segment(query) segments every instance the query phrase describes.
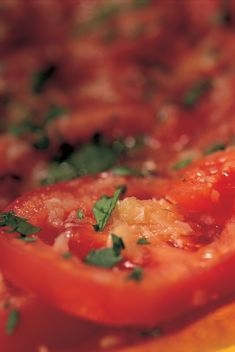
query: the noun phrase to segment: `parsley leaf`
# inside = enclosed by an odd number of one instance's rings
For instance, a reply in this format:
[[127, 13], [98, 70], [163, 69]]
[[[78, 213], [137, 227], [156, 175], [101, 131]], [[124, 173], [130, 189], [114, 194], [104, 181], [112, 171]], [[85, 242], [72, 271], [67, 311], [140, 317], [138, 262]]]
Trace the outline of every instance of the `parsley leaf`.
[[9, 336], [13, 334], [18, 324], [19, 324], [20, 316], [19, 310], [18, 310], [15, 308], [10, 311], [8, 318], [6, 322], [5, 330], [7, 335], [9, 335]]
[[120, 197], [122, 193], [124, 193], [125, 189], [122, 185], [116, 191], [113, 196], [114, 197], [110, 197], [105, 195], [100, 198], [94, 205], [92, 210], [95, 218], [97, 222], [93, 227], [94, 227], [95, 231], [102, 231], [104, 228], [106, 224]]
[[43, 150], [47, 149], [48, 148], [50, 144], [50, 140], [48, 136], [45, 134], [40, 134], [39, 138], [35, 141], [33, 145], [36, 149]]
[[41, 180], [41, 184], [44, 185], [48, 185], [56, 183], [70, 180], [76, 177], [77, 175], [76, 171], [74, 169], [68, 162], [64, 162], [60, 163], [54, 162], [55, 163], [51, 163], [51, 164], [48, 171], [48, 175], [46, 179]]
[[36, 72], [33, 77], [32, 88], [32, 90], [34, 94], [38, 94], [42, 93], [45, 87], [48, 82], [54, 75], [57, 69], [55, 65], [52, 64]]
[[112, 173], [119, 176], [143, 176], [143, 173], [133, 168], [132, 168], [125, 166], [116, 166], [111, 169]]
[[118, 256], [120, 254], [121, 250], [125, 249], [125, 245], [121, 237], [118, 236], [114, 234], [111, 234], [112, 240], [112, 242], [113, 246], [112, 246], [114, 253]]
[[0, 227], [9, 227], [9, 230], [4, 231], [8, 233], [18, 232], [22, 237], [37, 233], [37, 232], [41, 230], [40, 228], [33, 225], [28, 222], [27, 219], [18, 216], [12, 211], [8, 211], [10, 212], [1, 213], [0, 216]]
[[182, 160], [177, 163], [173, 166], [173, 170], [177, 171], [182, 169], [186, 167], [192, 163], [192, 159], [190, 158], [186, 158]]
[[85, 259], [85, 262], [88, 264], [100, 267], [107, 268], [111, 268], [121, 261], [122, 260], [122, 256], [117, 256], [112, 248], [105, 248], [103, 249], [90, 251], [90, 252]]
[[187, 91], [183, 97], [183, 105], [188, 108], [190, 108], [194, 107], [201, 98], [204, 93], [209, 90], [212, 86], [212, 81], [209, 79], [199, 80], [195, 85], [194, 84], [188, 92]]
[[63, 258], [63, 259], [68, 260], [72, 258], [72, 254], [69, 252], [65, 252], [61, 254]]
[[84, 261], [85, 263], [96, 266], [104, 268], [111, 268], [113, 267], [120, 262], [123, 258], [120, 254], [121, 250], [125, 248], [124, 242], [123, 242], [122, 238], [114, 234], [112, 234], [112, 248], [104, 248], [95, 250], [91, 250], [86, 257]]
[[150, 244], [149, 240], [145, 237], [140, 237], [137, 241], [136, 243], [140, 245], [143, 245]]
[[79, 208], [77, 212], [77, 216], [81, 221], [84, 217], [84, 214], [83, 213]]
[[204, 151], [204, 155], [208, 155], [214, 153], [218, 151], [221, 151], [225, 149], [226, 147], [227, 146], [223, 143], [217, 143], [213, 145], [209, 148]]
[[118, 155], [114, 149], [107, 145], [103, 144], [86, 144], [79, 150], [74, 152], [69, 159], [69, 162], [79, 176], [89, 175], [96, 174], [111, 168], [115, 163], [117, 159]]
[[137, 266], [135, 267], [134, 267], [132, 271], [127, 277], [127, 279], [137, 281], [141, 281], [143, 276], [143, 269], [141, 267]]
[[53, 105], [50, 105], [46, 114], [44, 121], [44, 125], [47, 125], [57, 118], [66, 113], [67, 110], [64, 107], [52, 104]]

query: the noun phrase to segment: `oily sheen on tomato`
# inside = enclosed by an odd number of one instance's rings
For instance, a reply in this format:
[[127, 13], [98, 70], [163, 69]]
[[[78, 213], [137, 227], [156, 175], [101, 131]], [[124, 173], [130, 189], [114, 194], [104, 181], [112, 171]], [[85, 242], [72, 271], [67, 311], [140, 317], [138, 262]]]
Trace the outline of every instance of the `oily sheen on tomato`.
[[[159, 179], [150, 179], [146, 185], [146, 180], [129, 177], [116, 177], [105, 173], [93, 178], [86, 177], [53, 186], [38, 189], [19, 198], [6, 209], [0, 237], [0, 267], [5, 276], [19, 286], [35, 294], [50, 303], [72, 314], [93, 320], [114, 325], [147, 325], [151, 326], [172, 320], [193, 310], [198, 309], [235, 291], [235, 285], [231, 279], [231, 274], [235, 265], [235, 245], [233, 240], [234, 226], [232, 214], [234, 193], [227, 190], [233, 186], [235, 150], [230, 150], [209, 156], [193, 167], [189, 167], [174, 184], [170, 180], [168, 186], [164, 185], [165, 196], [158, 190], [162, 183]], [[211, 189], [206, 210], [202, 201], [194, 210], [182, 195], [184, 185], [186, 190], [193, 183], [191, 199], [197, 200], [198, 191]], [[230, 208], [218, 221], [215, 215], [224, 208], [223, 195], [229, 200]], [[33, 230], [30, 235], [25, 229], [25, 223], [32, 225]], [[201, 177], [193, 177], [201, 173]]]

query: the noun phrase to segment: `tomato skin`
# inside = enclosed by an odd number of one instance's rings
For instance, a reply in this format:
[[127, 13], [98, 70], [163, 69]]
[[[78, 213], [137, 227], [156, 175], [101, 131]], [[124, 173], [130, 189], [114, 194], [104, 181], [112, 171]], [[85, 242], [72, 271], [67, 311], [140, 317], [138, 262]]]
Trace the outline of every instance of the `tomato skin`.
[[[19, 216], [26, 217], [33, 225], [40, 226], [43, 230], [36, 243], [32, 244], [27, 244], [4, 232], [0, 234], [0, 268], [6, 276], [18, 286], [35, 293], [47, 302], [72, 314], [99, 322], [115, 325], [146, 325], [153, 326], [176, 318], [181, 315], [209, 304], [219, 297], [227, 295], [235, 291], [235, 285], [230, 279], [235, 263], [235, 245], [233, 241], [233, 220], [228, 217], [219, 238], [212, 243], [203, 247], [193, 254], [182, 249], [172, 247], [163, 241], [149, 247], [150, 259], [144, 266], [144, 278], [139, 282], [126, 279], [128, 272], [124, 270], [107, 270], [85, 264], [78, 258], [73, 258], [66, 260], [50, 246], [53, 242], [47, 241], [46, 234], [54, 228], [56, 238], [63, 229], [62, 224], [71, 212], [81, 208], [85, 214], [88, 238], [99, 236], [106, 236], [110, 226], [102, 233], [95, 233], [92, 227], [94, 220], [91, 210], [94, 202], [104, 194], [113, 195], [116, 186], [127, 185], [129, 189], [127, 196], [137, 196], [143, 199], [149, 198], [152, 190], [152, 196], [161, 197], [161, 192], [157, 193], [157, 181], [152, 181], [154, 187], [144, 189], [145, 180], [111, 176], [106, 174], [93, 178], [88, 177], [53, 186], [40, 189], [27, 194], [15, 201], [7, 210], [14, 210]], [[226, 192], [233, 181], [233, 176], [229, 177], [229, 184], [220, 182], [224, 172], [230, 170], [232, 176], [234, 151], [217, 154], [207, 158], [193, 168], [188, 168], [185, 174], [191, 182], [198, 182], [195, 178], [199, 169], [205, 173], [216, 166], [215, 186], [220, 186], [220, 192]], [[167, 192], [167, 197], [181, 195], [180, 191], [183, 186], [180, 180], [173, 192], [170, 186]], [[182, 205], [183, 198], [179, 198], [179, 205], [191, 209], [187, 202], [187, 191], [185, 201]], [[192, 190], [195, 199], [200, 198], [201, 190], [199, 186], [199, 194], [196, 188]], [[221, 197], [217, 205], [223, 207]]]

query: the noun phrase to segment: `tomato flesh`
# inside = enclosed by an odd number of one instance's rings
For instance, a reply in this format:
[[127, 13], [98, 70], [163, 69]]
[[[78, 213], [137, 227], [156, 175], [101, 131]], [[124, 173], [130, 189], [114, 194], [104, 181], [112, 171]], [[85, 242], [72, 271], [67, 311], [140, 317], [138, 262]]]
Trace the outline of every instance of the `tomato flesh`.
[[[233, 236], [234, 171], [233, 162], [235, 158], [234, 149], [208, 157], [193, 167], [186, 169], [182, 179], [169, 182], [164, 199], [161, 193], [152, 189], [152, 198], [150, 198], [150, 188], [146, 188], [146, 194], [143, 186], [145, 181], [126, 177], [116, 177], [104, 174], [95, 178], [82, 178], [66, 183], [40, 189], [27, 194], [15, 201], [7, 210], [13, 210], [20, 216], [25, 217], [33, 224], [42, 228], [36, 243], [32, 244], [24, 243], [11, 234], [1, 233], [0, 240], [0, 267], [4, 274], [17, 285], [38, 295], [48, 302], [70, 313], [93, 320], [114, 325], [154, 325], [171, 320], [191, 310], [197, 309], [220, 297], [234, 292], [235, 286], [230, 279], [235, 263]], [[84, 263], [83, 259], [91, 249], [110, 247], [110, 236], [113, 232], [122, 237], [127, 247], [123, 251], [124, 263], [111, 269], [104, 269]], [[130, 188], [123, 200], [119, 201], [103, 232], [95, 232], [93, 226], [95, 220], [92, 211], [93, 204], [104, 194], [111, 196], [119, 185], [125, 185]], [[131, 280], [128, 276], [136, 265], [143, 268], [143, 280]], [[137, 244], [138, 239], [145, 234], [151, 243], [142, 246]], [[75, 256], [66, 260], [62, 255], [67, 249]], [[79, 208], [84, 212], [84, 219], [78, 219], [75, 214]], [[65, 243], [58, 245], [57, 241], [61, 235]], [[157, 187], [157, 180], [152, 180], [153, 184]], [[190, 198], [187, 197], [191, 188]], [[223, 195], [226, 201], [225, 208]]]

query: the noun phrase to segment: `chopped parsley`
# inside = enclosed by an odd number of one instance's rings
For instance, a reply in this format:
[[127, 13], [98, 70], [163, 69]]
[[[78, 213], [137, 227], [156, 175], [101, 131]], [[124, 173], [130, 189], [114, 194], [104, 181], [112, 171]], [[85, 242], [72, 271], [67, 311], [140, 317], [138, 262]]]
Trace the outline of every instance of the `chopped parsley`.
[[102, 231], [104, 228], [111, 215], [111, 214], [115, 207], [120, 197], [125, 191], [125, 187], [121, 186], [115, 191], [113, 197], [110, 197], [105, 195], [103, 196], [99, 199], [97, 201], [94, 205], [92, 210], [95, 218], [97, 222], [93, 227], [94, 227], [95, 231]]
[[57, 67], [53, 64], [52, 64], [36, 72], [33, 77], [32, 88], [32, 90], [34, 94], [38, 94], [42, 93], [45, 87], [48, 82], [54, 75], [56, 71]]
[[208, 155], [214, 153], [218, 151], [221, 151], [225, 149], [226, 147], [227, 146], [223, 143], [216, 143], [214, 144], [209, 148], [204, 151], [204, 155]]
[[111, 169], [112, 173], [119, 176], [143, 176], [143, 173], [133, 168], [132, 168], [125, 166], [116, 166]]
[[125, 249], [125, 245], [121, 237], [118, 236], [114, 234], [111, 234], [112, 240], [112, 246], [113, 250], [117, 256], [118, 255], [119, 255], [122, 250]]
[[143, 245], [150, 244], [149, 240], [145, 237], [140, 237], [137, 241], [136, 243], [140, 245]]
[[177, 163], [173, 166], [173, 170], [177, 171], [182, 169], [186, 167], [192, 163], [192, 159], [190, 158], [186, 158], [182, 160]]
[[77, 174], [73, 167], [67, 162], [57, 163], [59, 162], [54, 162], [50, 164], [48, 172], [47, 178], [43, 179], [41, 182], [42, 185], [48, 185], [60, 182], [68, 181], [78, 176], [77, 175]]
[[72, 256], [73, 255], [69, 252], [65, 252], [61, 254], [64, 259], [67, 260], [71, 258]]
[[44, 123], [44, 125], [48, 125], [49, 124], [54, 120], [62, 115], [64, 115], [67, 111], [67, 109], [63, 107], [58, 105], [53, 104], [51, 105], [50, 105], [47, 112], [45, 116]]
[[81, 220], [85, 217], [84, 216], [83, 212], [79, 209], [78, 208], [77, 214], [77, 218]]
[[103, 140], [94, 140], [90, 143], [84, 144], [82, 147], [70, 153], [64, 158], [62, 163], [60, 162], [52, 162], [49, 168], [47, 178], [41, 181], [45, 185], [70, 180], [74, 178], [87, 175], [92, 175], [111, 169], [116, 163], [121, 154], [125, 154], [126, 148], [123, 143], [116, 141], [111, 145], [106, 144]]
[[27, 219], [18, 216], [12, 211], [8, 211], [10, 212], [1, 213], [0, 216], [0, 227], [8, 227], [9, 229], [4, 232], [11, 233], [17, 232], [21, 235], [20, 239], [22, 239], [26, 242], [31, 242], [35, 241], [33, 239], [29, 240], [30, 239], [26, 240], [27, 236], [34, 234], [40, 231], [41, 230], [40, 228], [33, 225], [28, 222]]
[[91, 250], [86, 257], [84, 261], [86, 263], [90, 265], [92, 265], [104, 268], [111, 268], [113, 267], [120, 262], [123, 258], [120, 254], [121, 252], [125, 247], [123, 240], [121, 238], [114, 234], [112, 234], [112, 248], [104, 248], [95, 250]]
[[142, 280], [143, 276], [143, 269], [141, 267], [137, 266], [135, 267], [134, 267], [132, 271], [127, 277], [127, 279], [137, 281], [137, 282]]
[[48, 148], [50, 144], [50, 140], [48, 136], [45, 134], [41, 134], [38, 139], [33, 143], [35, 144], [33, 144], [35, 148], [40, 150], [44, 150]]
[[8, 318], [6, 322], [5, 329], [7, 335], [9, 335], [9, 336], [13, 334], [16, 328], [19, 323], [20, 319], [20, 314], [18, 309], [14, 308], [15, 309], [11, 309], [9, 313]]
[[107, 170], [114, 166], [119, 155], [113, 148], [103, 143], [91, 143], [83, 146], [77, 151], [74, 152], [69, 159], [69, 164], [73, 167], [75, 171], [78, 176], [91, 175]]
[[209, 79], [205, 79], [199, 81], [195, 84], [187, 91], [183, 97], [183, 98], [182, 102], [185, 107], [190, 108], [194, 107], [198, 102], [200, 100], [204, 93], [208, 91], [212, 86], [212, 81]]

